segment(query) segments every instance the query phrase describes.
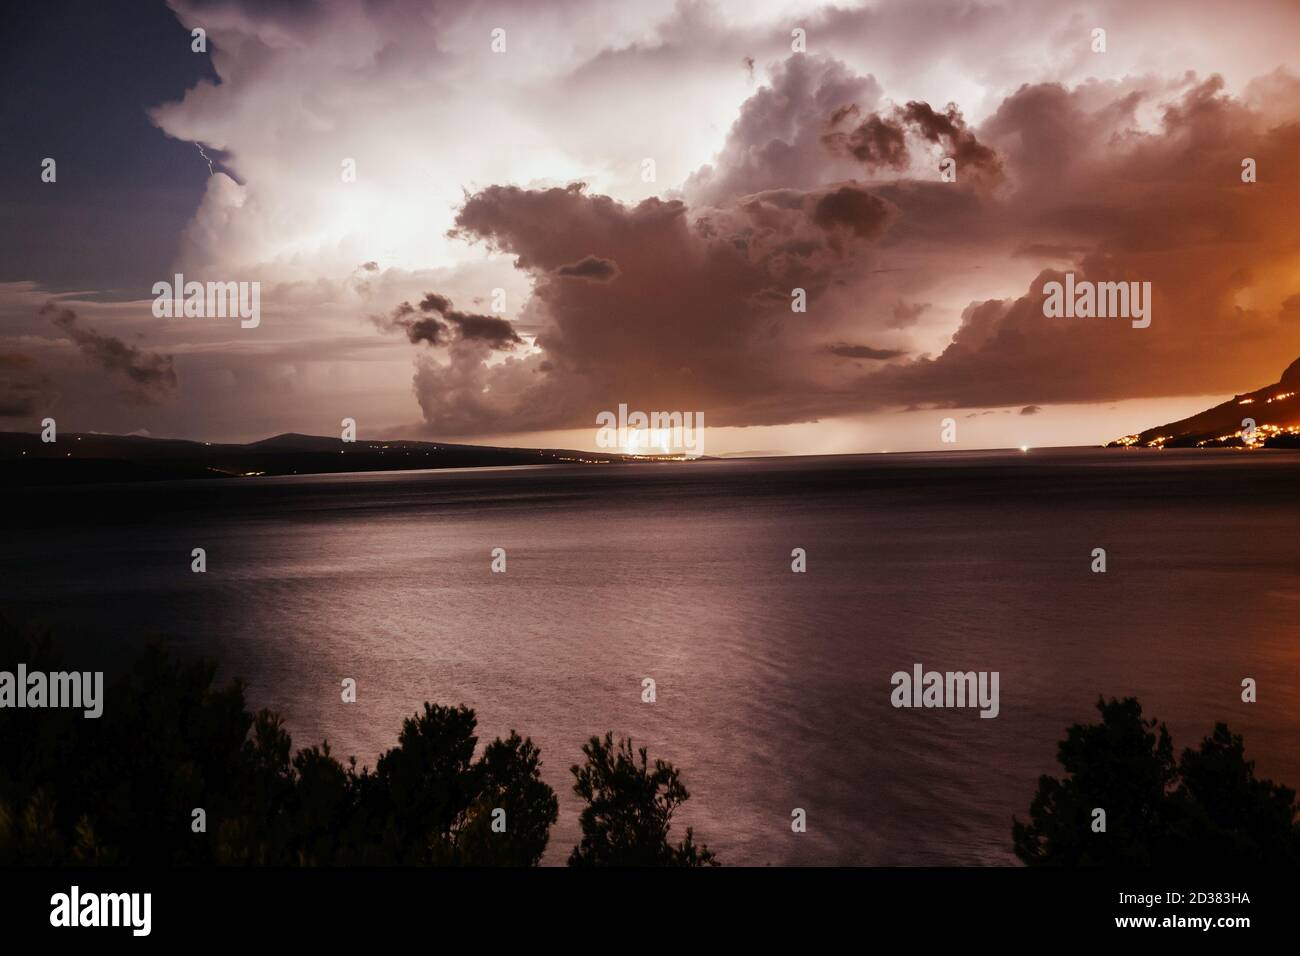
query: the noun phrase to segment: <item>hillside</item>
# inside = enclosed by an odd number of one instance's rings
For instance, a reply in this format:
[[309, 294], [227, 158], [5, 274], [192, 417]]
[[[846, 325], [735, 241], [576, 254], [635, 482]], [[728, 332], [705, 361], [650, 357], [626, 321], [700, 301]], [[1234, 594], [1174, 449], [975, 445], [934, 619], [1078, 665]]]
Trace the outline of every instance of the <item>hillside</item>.
[[[1300, 358], [1285, 370], [1277, 383], [1240, 395], [1188, 418], [1154, 427], [1110, 442], [1107, 447], [1271, 447], [1300, 448]], [[1255, 422], [1254, 436], [1248, 434], [1242, 422], [1249, 418]]]
[[289, 433], [247, 444], [227, 444], [89, 433], [59, 434], [57, 442], [43, 443], [37, 433], [0, 432], [0, 485], [207, 478], [368, 471], [621, 461], [625, 456], [557, 449], [527, 449], [411, 441], [358, 441], [344, 444], [340, 439]]

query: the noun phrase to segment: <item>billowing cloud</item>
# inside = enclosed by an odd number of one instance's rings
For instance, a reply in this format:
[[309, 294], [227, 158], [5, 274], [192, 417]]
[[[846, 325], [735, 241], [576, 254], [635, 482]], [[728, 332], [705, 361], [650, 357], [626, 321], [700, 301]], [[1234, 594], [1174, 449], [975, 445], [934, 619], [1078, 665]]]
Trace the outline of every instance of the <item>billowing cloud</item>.
[[[712, 187], [712, 203], [657, 199], [627, 205], [577, 185], [536, 190], [494, 185], [470, 196], [458, 214], [453, 234], [507, 255], [534, 281], [522, 318], [537, 327], [537, 354], [495, 367], [470, 351], [453, 356], [451, 368], [423, 365], [415, 388], [431, 428], [572, 427], [621, 402], [702, 410], [718, 425], [804, 422], [861, 408], [994, 405], [1035, 406], [1231, 389], [1248, 368], [1276, 365], [1276, 351], [1300, 350], [1284, 322], [1299, 241], [1274, 205], [1296, 187], [1290, 182], [1242, 183], [1239, 152], [1276, 170], [1300, 142], [1297, 125], [1268, 127], [1248, 104], [1223, 93], [1221, 79], [1185, 77], [1180, 84], [1132, 82], [1067, 89], [1054, 83], [1019, 88], [977, 131], [968, 128], [955, 105], [938, 112], [915, 101], [895, 112], [901, 128], [998, 177], [998, 188], [906, 178], [739, 192], [764, 180], [772, 165], [741, 148], [736, 125], [720, 160], [695, 181]], [[1043, 309], [1043, 283], [1064, 278], [1061, 266], [1037, 269], [1020, 297], [974, 300], [960, 309], [960, 326], [937, 356], [894, 361], [918, 350], [916, 324], [933, 304], [882, 296], [888, 259], [905, 262], [913, 290], [941, 286], [955, 263], [1034, 261], [1031, 245], [1059, 264], [1065, 250], [1082, 250], [1067, 266], [1079, 280], [1151, 282], [1154, 324], [1138, 331], [1125, 321], [1048, 319]], [[828, 151], [824, 136], [795, 137], [808, 160], [783, 150], [790, 169], [813, 170]], [[604, 262], [619, 263], [615, 282], [563, 282]], [[449, 414], [435, 387], [473, 397], [474, 413]], [[887, 362], [882, 368], [818, 364], [817, 355]], [[789, 307], [798, 288], [809, 297], [807, 317]], [[764, 90], [741, 113], [758, 116], [771, 91]], [[1069, 150], [1062, 147], [1068, 129], [1083, 133]], [[1155, 112], [1153, 126], [1139, 121], [1143, 109]], [[791, 70], [777, 70], [776, 81], [790, 83]], [[887, 343], [851, 344], [884, 334]], [[819, 77], [841, 75], [822, 62]], [[835, 331], [839, 344], [815, 345]]]
[[846, 230], [858, 238], [871, 239], [879, 237], [888, 219], [890, 207], [884, 201], [855, 185], [844, 185], [833, 189], [818, 197], [811, 211], [811, 220], [829, 233], [837, 229]]
[[[153, 323], [138, 303], [79, 310], [102, 342], [71, 347], [62, 327], [22, 328], [0, 351], [33, 356], [84, 414], [100, 414], [103, 396], [67, 372], [85, 353], [138, 390], [166, 391], [131, 378], [167, 373], [128, 353], [139, 332], [175, 357], [185, 376], [185, 415], [121, 418], [181, 435], [190, 421], [232, 438], [270, 427], [302, 429], [346, 413], [397, 429], [419, 415], [426, 433], [470, 436], [584, 425], [623, 400], [647, 408], [705, 410], [712, 424], [775, 425], [918, 406], [1023, 407], [1245, 389], [1300, 351], [1296, 233], [1285, 213], [1296, 205], [1300, 84], [1289, 69], [1300, 12], [1292, 3], [1246, 0], [1225, 17], [1216, 1], [1186, 0], [1172, 19], [1147, 2], [888, 0], [862, 5], [576, 0], [557, 2], [262, 4], [232, 0], [174, 0], [182, 24], [206, 28], [218, 82], [200, 84], [150, 114], [165, 133], [220, 157], [176, 258], [188, 279], [263, 281], [264, 320], [255, 335], [204, 322]], [[1155, 301], [1152, 327], [1043, 317], [1042, 285], [1068, 271], [1084, 279], [1151, 281]], [[1108, 27], [1110, 51], [1092, 53], [1090, 28]], [[810, 52], [791, 54], [791, 26], [806, 28]], [[957, 183], [939, 181], [939, 157], [957, 158]], [[508, 50], [492, 52], [492, 28], [507, 30]], [[1256, 161], [1258, 182], [1241, 182], [1244, 158]]]
[[911, 101], [904, 106], [895, 108], [886, 116], [872, 112], [859, 120], [862, 110], [855, 104], [835, 110], [831, 115], [822, 140], [830, 150], [850, 156], [872, 173], [882, 169], [905, 170], [914, 160], [908, 146], [908, 135], [941, 148], [942, 159], [952, 159], [961, 175], [996, 180], [1001, 177], [1001, 163], [995, 151], [981, 143], [966, 123], [955, 103], [950, 103], [941, 113], [925, 102]]
[[[638, 407], [702, 411], [731, 423], [779, 422], [800, 414], [790, 399], [807, 404], [818, 391], [815, 356], [790, 360], [805, 331], [790, 321], [793, 290], [801, 288], [814, 304], [844, 276], [860, 270], [889, 221], [889, 205], [852, 184], [805, 192], [789, 190], [755, 194], [692, 218], [684, 202], [652, 199], [629, 206], [576, 185], [538, 190], [493, 186], [469, 197], [457, 217], [457, 234], [508, 255], [533, 278], [533, 291], [522, 318], [537, 327], [536, 353], [490, 365], [483, 349], [452, 348], [446, 364], [423, 360], [414, 384], [428, 425], [444, 431], [573, 427], [592, 423], [597, 412], [626, 401]], [[564, 267], [590, 260], [619, 263], [615, 281], [574, 281]]]
[[[1279, 318], [1299, 286], [1300, 235], [1278, 211], [1300, 198], [1295, 176], [1270, 174], [1256, 182], [1243, 181], [1243, 156], [1276, 173], [1300, 150], [1300, 122], [1272, 126], [1249, 104], [1226, 94], [1220, 78], [1189, 79], [1177, 95], [1153, 102], [1145, 88], [1087, 86], [1072, 91], [1053, 84], [1023, 87], [1006, 100], [982, 130], [1002, 147], [1017, 188], [1002, 200], [985, 200], [985, 216], [1000, 216], [1005, 236], [1087, 248], [1069, 267], [1079, 281], [1151, 282], [1153, 315], [1150, 328], [1134, 329], [1126, 320], [1046, 318], [1043, 285], [1064, 275], [1061, 265], [1037, 273], [1020, 296], [972, 302], [963, 312], [960, 326], [941, 355], [884, 371], [861, 385], [874, 401], [965, 405], [1093, 401], [1239, 390], [1242, 382], [1265, 381], [1279, 361], [1300, 353], [1300, 331]], [[1157, 126], [1143, 130], [1136, 120], [1138, 109], [1156, 106]], [[975, 227], [973, 239], [996, 241], [997, 233]], [[1300, 119], [1299, 95], [1292, 102], [1293, 115]]]
[[872, 108], [882, 95], [879, 85], [871, 76], [858, 76], [841, 62], [825, 56], [791, 56], [773, 65], [770, 81], [745, 101], [717, 157], [688, 177], [683, 191], [693, 204], [710, 205], [748, 194], [785, 188], [806, 189], [855, 175], [855, 167], [822, 145], [828, 118], [863, 106]]
[[935, 111], [928, 103], [911, 101], [900, 111], [903, 122], [916, 129], [925, 140], [943, 147], [947, 155], [955, 159], [958, 169], [967, 172], [974, 170], [996, 176], [1000, 173], [1000, 162], [995, 152], [986, 145], [981, 144], [973, 132], [967, 126], [957, 106], [950, 102], [942, 112]]
[[840, 128], [848, 119], [856, 120], [861, 111], [855, 103], [833, 111], [829, 121], [830, 130], [823, 135], [822, 140], [829, 148], [847, 153], [870, 171], [886, 167], [898, 170], [905, 169], [910, 159], [906, 141], [906, 134], [901, 124], [872, 113], [847, 132]]

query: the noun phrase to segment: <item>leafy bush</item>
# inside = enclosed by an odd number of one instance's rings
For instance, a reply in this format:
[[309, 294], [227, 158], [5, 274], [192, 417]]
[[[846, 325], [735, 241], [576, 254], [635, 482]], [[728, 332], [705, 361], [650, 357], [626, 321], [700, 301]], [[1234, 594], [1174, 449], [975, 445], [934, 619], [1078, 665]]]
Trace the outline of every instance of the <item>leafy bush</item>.
[[[1061, 780], [1042, 775], [1027, 824], [1013, 819], [1013, 839], [1016, 855], [1028, 865], [1196, 865], [1205, 866], [1294, 865], [1300, 861], [1300, 825], [1294, 790], [1254, 776], [1254, 762], [1245, 760], [1243, 740], [1220, 722], [1198, 748], [1185, 750], [1178, 761], [1166, 725], [1144, 719], [1137, 699], [1098, 701], [1101, 723], [1070, 726], [1057, 756], [1068, 776]], [[1093, 809], [1105, 809], [1106, 831], [1093, 832]]]

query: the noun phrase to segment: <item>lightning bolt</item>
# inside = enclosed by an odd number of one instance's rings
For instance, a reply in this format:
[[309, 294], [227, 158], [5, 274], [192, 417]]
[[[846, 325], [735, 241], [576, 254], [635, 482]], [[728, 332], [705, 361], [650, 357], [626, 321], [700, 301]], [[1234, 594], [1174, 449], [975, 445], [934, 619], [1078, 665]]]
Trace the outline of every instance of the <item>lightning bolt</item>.
[[195, 142], [195, 144], [204, 160], [208, 163], [210, 177], [213, 174], [213, 168], [211, 159], [207, 157], [200, 143]]

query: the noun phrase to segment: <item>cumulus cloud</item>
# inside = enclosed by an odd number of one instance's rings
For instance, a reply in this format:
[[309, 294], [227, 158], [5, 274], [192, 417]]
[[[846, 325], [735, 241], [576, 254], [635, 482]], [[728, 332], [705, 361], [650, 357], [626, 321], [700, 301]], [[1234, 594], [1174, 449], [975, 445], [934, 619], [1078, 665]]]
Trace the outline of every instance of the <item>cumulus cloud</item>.
[[822, 144], [828, 117], [860, 105], [874, 106], [882, 94], [878, 83], [871, 76], [859, 76], [836, 59], [811, 54], [787, 57], [773, 65], [769, 81], [744, 102], [718, 157], [689, 176], [682, 190], [691, 203], [707, 206], [751, 193], [785, 188], [804, 189], [855, 176], [853, 164], [839, 159]]
[[[896, 406], [1020, 406], [1239, 389], [1300, 348], [1296, 282], [1295, 179], [1300, 82], [1276, 64], [1288, 56], [1298, 14], [1277, 5], [1244, 3], [1228, 23], [1207, 0], [1187, 0], [1173, 20], [1135, 2], [955, 4], [932, 0], [797, 8], [814, 52], [790, 56], [788, 13], [662, 1], [616, 8], [591, 0], [552, 5], [417, 3], [290, 5], [178, 1], [182, 21], [207, 27], [221, 83], [201, 85], [152, 114], [167, 134], [223, 150], [178, 259], [217, 277], [273, 277], [284, 285], [266, 300], [302, 340], [257, 355], [303, 354], [324, 365], [342, 326], [319, 315], [383, 313], [379, 325], [417, 344], [414, 392], [427, 430], [462, 435], [584, 424], [618, 402], [706, 411], [715, 424], [780, 424]], [[1084, 279], [1152, 281], [1155, 299], [1152, 328], [1043, 318], [1040, 287], [1067, 270]], [[1093, 14], [1126, 39], [1101, 58], [1087, 48]], [[311, 378], [304, 360], [290, 373], [245, 367], [227, 374], [277, 382]], [[510, 317], [483, 315], [482, 298], [496, 286], [511, 288]], [[510, 54], [493, 57], [485, 37], [502, 22], [510, 30]], [[938, 182], [934, 162], [942, 154], [958, 159], [958, 183]], [[393, 363], [375, 364], [367, 391], [390, 386]], [[1260, 182], [1240, 182], [1242, 157], [1258, 160]], [[639, 179], [642, 157], [656, 158], [660, 183]], [[307, 289], [318, 298], [293, 310], [283, 303]], [[340, 162], [355, 159], [357, 181], [340, 181]], [[397, 410], [412, 402], [404, 384], [388, 399]], [[791, 312], [794, 289], [807, 292], [807, 312]]]
[[[508, 255], [533, 279], [533, 292], [522, 317], [537, 326], [537, 354], [490, 366], [481, 351], [453, 348], [448, 364], [421, 363], [415, 386], [429, 426], [444, 429], [569, 427], [591, 423], [596, 412], [626, 401], [640, 407], [704, 411], [720, 423], [767, 423], [805, 414], [824, 385], [817, 381], [815, 358], [791, 359], [804, 333], [791, 310], [792, 289], [802, 288], [814, 303], [868, 261], [873, 243], [888, 229], [890, 206], [857, 185], [756, 193], [693, 217], [684, 201], [649, 199], [630, 206], [576, 184], [539, 190], [495, 185], [470, 196], [456, 217], [456, 234]], [[574, 281], [566, 266], [591, 261], [619, 263], [616, 281]]]
[[[1236, 155], [1243, 149], [1274, 166], [1300, 144], [1300, 127], [1268, 127], [1247, 105], [1223, 92], [1221, 80], [1186, 78], [1180, 86], [1135, 82], [1068, 89], [1054, 83], [1023, 87], [1007, 97], [979, 131], [968, 129], [955, 106], [940, 112], [913, 102], [897, 113], [902, 124], [1005, 180], [1000, 190], [904, 178], [751, 191], [771, 169], [768, 153], [743, 151], [734, 127], [722, 160], [696, 180], [713, 202], [651, 199], [628, 205], [578, 184], [541, 190], [492, 185], [466, 198], [452, 234], [509, 256], [534, 282], [522, 318], [537, 327], [536, 354], [493, 366], [476, 350], [458, 350], [446, 366], [425, 362], [417, 375], [416, 392], [431, 428], [571, 427], [620, 402], [704, 410], [717, 425], [799, 423], [858, 407], [1012, 405], [1097, 401], [1229, 389], [1246, 368], [1275, 366], [1275, 351], [1298, 348], [1278, 316], [1295, 283], [1288, 269], [1298, 245], [1275, 206], [1288, 183], [1242, 185]], [[908, 332], [933, 305], [897, 297], [863, 313], [854, 300], [871, 296], [886, 255], [910, 262], [909, 282], [938, 285], [954, 261], [1014, 261], [1027, 244], [1082, 251], [1070, 267], [1080, 281], [1151, 281], [1155, 319], [1150, 329], [1133, 330], [1127, 322], [1047, 319], [1042, 308], [1044, 282], [1063, 278], [1060, 268], [1039, 268], [1020, 297], [974, 300], [961, 309], [959, 328], [938, 354], [900, 362], [915, 345], [852, 344], [856, 335]], [[826, 142], [816, 135], [799, 141], [813, 158], [787, 168], [812, 170], [826, 153]], [[816, 354], [887, 363], [877, 368], [817, 365]], [[794, 289], [805, 289], [811, 303], [805, 320], [789, 308]], [[1143, 129], [1137, 114], [1145, 104], [1156, 108], [1157, 126]], [[842, 335], [837, 345], [812, 346], [831, 329]], [[767, 116], [752, 106], [770, 99], [765, 89], [741, 113]], [[453, 414], [441, 389], [464, 399]], [[1065, 129], [1076, 130], [1074, 147], [1061, 147]], [[843, 75], [822, 62], [817, 77]], [[618, 281], [571, 281], [615, 273]], [[790, 71], [777, 71], [775, 82], [790, 82]]]
[[[1254, 156], [1262, 167], [1279, 168], [1300, 148], [1300, 123], [1271, 126], [1244, 102], [1225, 93], [1221, 78], [1189, 79], [1179, 94], [1156, 104], [1160, 121], [1155, 129], [1139, 129], [1134, 116], [1149, 95], [1145, 89], [1083, 87], [1071, 91], [1054, 84], [1023, 87], [1005, 100], [983, 129], [1003, 150], [1017, 189], [1003, 200], [987, 200], [1008, 235], [1039, 234], [1045, 242], [1086, 247], [1070, 269], [1079, 281], [1151, 281], [1153, 322], [1140, 331], [1121, 320], [1047, 318], [1043, 315], [1043, 284], [1064, 277], [1061, 267], [1039, 271], [1020, 296], [972, 302], [962, 313], [960, 326], [941, 355], [889, 370], [862, 385], [876, 400], [958, 405], [1098, 401], [1117, 398], [1232, 391], [1243, 381], [1265, 380], [1281, 358], [1300, 352], [1300, 337], [1277, 316], [1299, 283], [1293, 267], [1300, 250], [1300, 237], [1277, 208], [1295, 200], [1296, 186], [1289, 176], [1256, 183], [1241, 182], [1241, 156]], [[1069, 133], [1083, 146], [1062, 143]]]

